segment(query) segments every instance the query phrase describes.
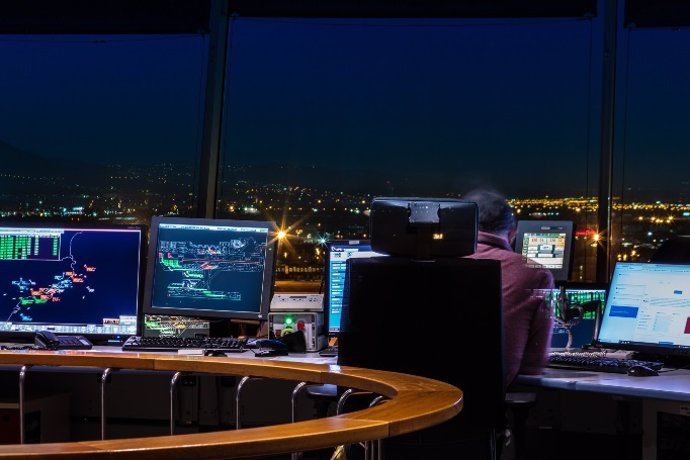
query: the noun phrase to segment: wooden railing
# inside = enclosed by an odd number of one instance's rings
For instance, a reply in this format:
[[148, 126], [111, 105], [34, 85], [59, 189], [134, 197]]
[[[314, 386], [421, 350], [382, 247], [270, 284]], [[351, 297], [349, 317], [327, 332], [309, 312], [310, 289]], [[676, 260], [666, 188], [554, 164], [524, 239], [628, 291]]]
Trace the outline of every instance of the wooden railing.
[[174, 458], [207, 459], [238, 458], [313, 450], [334, 446], [381, 439], [422, 429], [441, 423], [455, 416], [462, 408], [462, 392], [456, 387], [436, 380], [404, 374], [357, 368], [299, 362], [252, 359], [149, 354], [64, 351], [60, 352], [36, 351], [16, 352], [0, 351], [0, 365], [6, 367], [16, 365], [18, 370], [25, 366], [59, 366], [201, 373], [218, 375], [247, 376], [307, 382], [321, 384], [327, 383], [375, 393], [389, 398], [387, 402], [364, 410], [323, 418], [264, 427], [181, 435], [58, 443], [0, 445], [0, 457], [29, 459], [73, 457], [88, 458], [167, 460]]

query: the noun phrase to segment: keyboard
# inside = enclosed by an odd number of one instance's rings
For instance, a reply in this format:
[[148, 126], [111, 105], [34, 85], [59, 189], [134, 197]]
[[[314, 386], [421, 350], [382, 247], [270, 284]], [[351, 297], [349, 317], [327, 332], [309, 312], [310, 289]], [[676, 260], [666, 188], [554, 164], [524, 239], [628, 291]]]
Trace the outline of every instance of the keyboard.
[[334, 346], [329, 346], [323, 349], [318, 354], [322, 357], [337, 357], [338, 355], [338, 346], [336, 345], [332, 345]]
[[605, 352], [551, 352], [549, 356], [548, 367], [555, 368], [563, 368], [588, 371], [619, 373], [625, 374], [630, 367], [641, 365], [659, 371], [663, 366], [663, 362], [640, 360], [607, 356]]
[[191, 349], [216, 350], [224, 352], [244, 352], [247, 340], [231, 337], [178, 337], [156, 336], [152, 337], [130, 336], [122, 346], [122, 351], [175, 351], [187, 349]]

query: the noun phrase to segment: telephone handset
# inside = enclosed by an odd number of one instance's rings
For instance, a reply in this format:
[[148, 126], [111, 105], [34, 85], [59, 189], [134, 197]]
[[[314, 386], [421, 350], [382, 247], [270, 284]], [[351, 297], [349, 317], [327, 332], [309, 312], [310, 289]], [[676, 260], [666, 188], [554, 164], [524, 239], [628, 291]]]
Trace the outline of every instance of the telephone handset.
[[56, 336], [53, 332], [46, 330], [36, 332], [34, 340], [36, 346], [43, 349], [53, 350], [76, 349], [92, 349], [92, 344], [89, 340], [82, 336]]

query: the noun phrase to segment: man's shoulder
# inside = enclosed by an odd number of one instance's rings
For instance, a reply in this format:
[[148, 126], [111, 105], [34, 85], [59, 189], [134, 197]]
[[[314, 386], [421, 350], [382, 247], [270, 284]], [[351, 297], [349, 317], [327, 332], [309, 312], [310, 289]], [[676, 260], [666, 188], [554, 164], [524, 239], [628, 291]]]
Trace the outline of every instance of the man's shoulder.
[[509, 261], [506, 268], [511, 271], [513, 275], [522, 279], [529, 285], [541, 288], [552, 288], [554, 285], [554, 280], [552, 272], [547, 268], [540, 264], [531, 261], [519, 254], [513, 252], [506, 256], [506, 260]]
[[540, 264], [531, 261], [522, 255], [507, 249], [486, 244], [480, 242], [477, 246], [477, 251], [469, 257], [477, 259], [491, 259], [501, 261], [502, 271], [507, 271], [511, 277], [523, 280], [525, 284], [540, 288], [553, 288], [554, 284], [553, 274], [549, 269]]

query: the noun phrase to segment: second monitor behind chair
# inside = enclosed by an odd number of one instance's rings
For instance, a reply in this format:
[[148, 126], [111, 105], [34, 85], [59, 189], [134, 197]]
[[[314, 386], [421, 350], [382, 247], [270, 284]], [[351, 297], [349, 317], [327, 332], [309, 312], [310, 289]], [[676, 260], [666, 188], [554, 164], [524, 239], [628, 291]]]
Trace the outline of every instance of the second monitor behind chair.
[[570, 273], [570, 258], [572, 250], [573, 232], [573, 221], [520, 220], [517, 224], [517, 231], [515, 239], [515, 251], [528, 259], [528, 263], [539, 264], [545, 267], [551, 271], [556, 281], [563, 281], [568, 280]]
[[327, 243], [325, 281], [326, 285], [325, 308], [324, 307], [325, 320], [328, 330], [329, 339], [337, 339], [340, 328], [340, 322], [343, 302], [347, 300], [345, 294], [347, 267], [347, 260], [354, 258], [367, 258], [383, 255], [372, 250], [369, 240], [335, 240]]

